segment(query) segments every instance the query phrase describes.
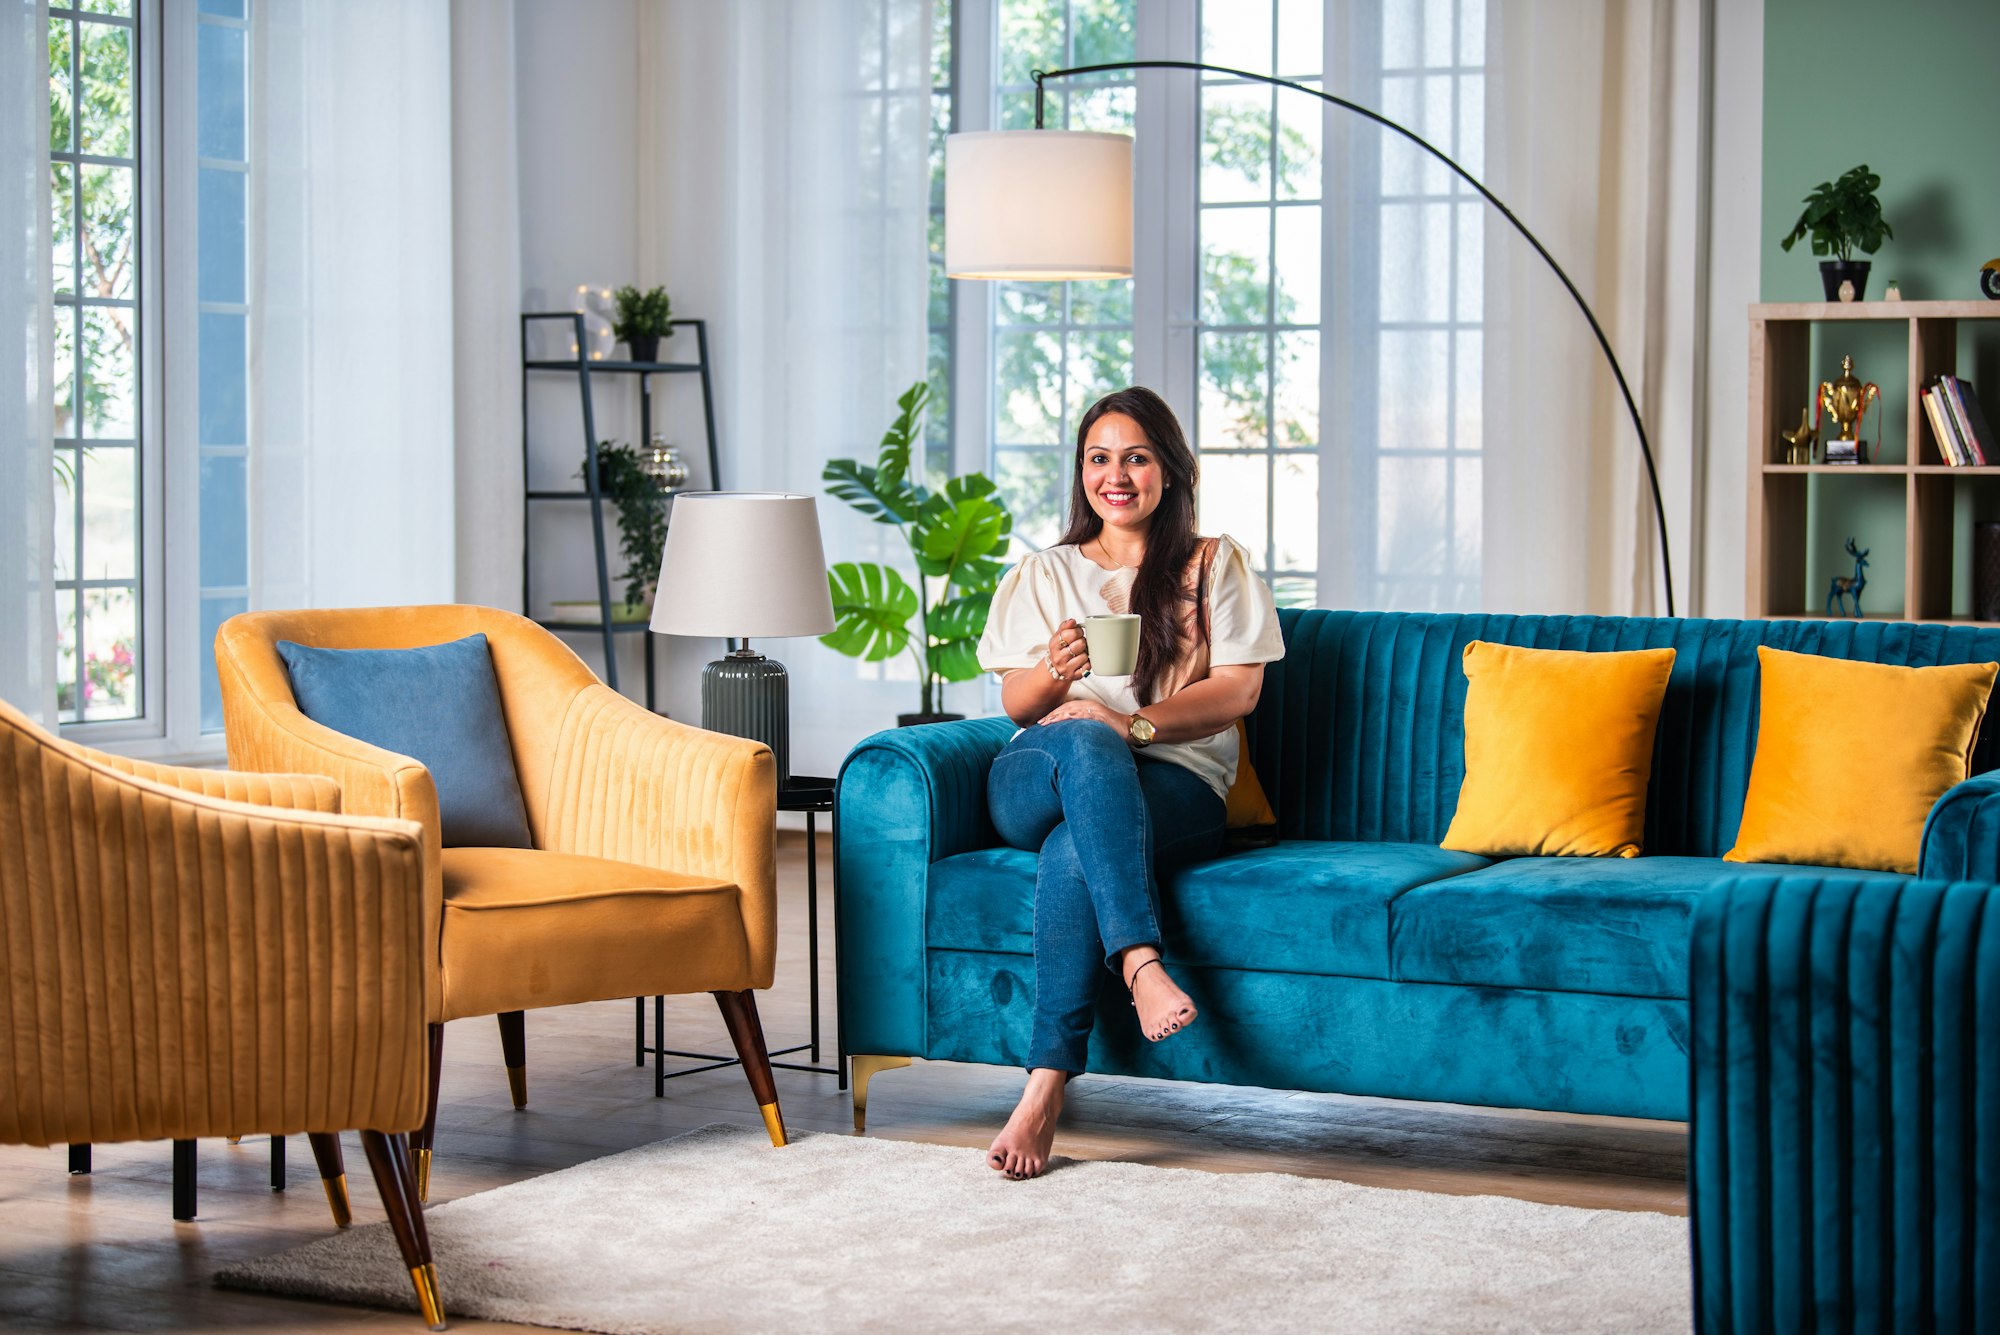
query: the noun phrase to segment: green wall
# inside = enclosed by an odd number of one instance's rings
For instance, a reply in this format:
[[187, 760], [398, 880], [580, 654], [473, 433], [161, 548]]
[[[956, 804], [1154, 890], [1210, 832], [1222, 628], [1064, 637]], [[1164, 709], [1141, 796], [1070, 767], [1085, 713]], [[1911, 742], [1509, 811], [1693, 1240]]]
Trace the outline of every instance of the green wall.
[[[1787, 254], [1778, 245], [1812, 187], [1864, 161], [1884, 180], [1879, 194], [1895, 234], [1873, 257], [1866, 297], [1879, 300], [1889, 278], [1898, 280], [1906, 300], [1978, 298], [1977, 269], [2000, 251], [2000, 0], [1765, 0], [1761, 297], [1768, 302], [1823, 300], [1817, 261], [1804, 239]], [[1867, 607], [1872, 613], [1901, 610], [1904, 512], [1901, 488], [1859, 479], [1814, 477], [1807, 606], [1821, 606], [1830, 575], [1851, 571], [1841, 546], [1850, 534], [1871, 551]], [[1812, 382], [1834, 377], [1843, 353], [1855, 355], [1858, 374], [1885, 387], [1881, 459], [1905, 459], [1906, 343], [1901, 330], [1824, 325], [1813, 343]], [[2000, 480], [1964, 479], [1956, 483], [1956, 615], [1968, 613], [1970, 522], [2000, 516]], [[2000, 405], [2000, 327], [1961, 333], [1959, 374], [1974, 382], [1991, 416]], [[1797, 388], [1801, 406], [1811, 402], [1811, 384]]]

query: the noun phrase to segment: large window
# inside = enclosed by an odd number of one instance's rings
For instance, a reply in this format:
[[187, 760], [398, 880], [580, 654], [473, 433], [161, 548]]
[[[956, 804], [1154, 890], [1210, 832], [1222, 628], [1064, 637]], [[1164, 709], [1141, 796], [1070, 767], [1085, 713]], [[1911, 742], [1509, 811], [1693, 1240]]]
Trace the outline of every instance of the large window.
[[140, 72], [142, 32], [129, 0], [95, 0], [84, 10], [51, 6], [48, 21], [52, 285], [56, 313], [54, 421], [54, 467], [58, 483], [55, 549], [60, 717], [65, 722], [131, 719], [144, 712], [147, 676], [157, 669], [157, 655], [143, 632], [146, 588], [141, 571], [144, 469], [141, 400]]
[[956, 57], [953, 36], [954, 6], [950, 0], [935, 0], [932, 9], [931, 62], [932, 95], [929, 140], [929, 190], [927, 228], [929, 260], [927, 376], [932, 395], [926, 423], [925, 460], [931, 479], [951, 476], [954, 415], [951, 388], [956, 368], [953, 332], [955, 309], [954, 285], [944, 274], [944, 161], [947, 136], [956, 131]]

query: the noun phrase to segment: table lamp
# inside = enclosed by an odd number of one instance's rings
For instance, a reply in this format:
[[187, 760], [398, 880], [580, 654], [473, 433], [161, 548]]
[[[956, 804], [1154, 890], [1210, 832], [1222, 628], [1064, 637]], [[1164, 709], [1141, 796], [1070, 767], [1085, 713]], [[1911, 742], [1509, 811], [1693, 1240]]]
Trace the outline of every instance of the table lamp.
[[773, 751], [779, 787], [790, 781], [788, 675], [783, 665], [751, 649], [749, 639], [814, 635], [830, 632], [834, 625], [815, 501], [811, 495], [750, 492], [696, 492], [677, 495], [670, 516], [650, 628], [654, 633], [726, 639], [730, 648], [725, 657], [708, 663], [702, 677], [702, 728], [764, 742]]

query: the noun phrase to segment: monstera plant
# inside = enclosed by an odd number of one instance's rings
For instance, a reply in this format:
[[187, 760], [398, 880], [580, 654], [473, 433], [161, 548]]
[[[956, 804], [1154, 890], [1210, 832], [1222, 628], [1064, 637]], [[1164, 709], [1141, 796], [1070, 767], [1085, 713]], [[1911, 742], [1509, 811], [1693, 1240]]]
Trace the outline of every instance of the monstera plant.
[[873, 467], [846, 458], [828, 462], [822, 476], [832, 494], [876, 522], [897, 527], [908, 546], [917, 575], [913, 585], [897, 567], [873, 562], [840, 562], [828, 571], [836, 627], [821, 642], [844, 654], [875, 663], [907, 651], [916, 659], [921, 687], [921, 718], [935, 717], [942, 682], [970, 680], [978, 675], [977, 645], [986, 623], [991, 594], [1002, 572], [1013, 520], [993, 481], [979, 472], [949, 479], [935, 492], [912, 481], [912, 454], [919, 447], [930, 388], [919, 381], [897, 399], [899, 414], [884, 435]]

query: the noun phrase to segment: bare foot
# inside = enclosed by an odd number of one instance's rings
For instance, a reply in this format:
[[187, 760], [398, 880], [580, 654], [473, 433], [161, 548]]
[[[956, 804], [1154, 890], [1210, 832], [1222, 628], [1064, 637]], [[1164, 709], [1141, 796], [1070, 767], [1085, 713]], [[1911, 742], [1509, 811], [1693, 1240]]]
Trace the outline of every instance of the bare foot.
[[1137, 947], [1128, 953], [1121, 966], [1138, 1015], [1142, 1032], [1150, 1041], [1157, 1042], [1193, 1023], [1199, 1013], [1190, 998], [1172, 979], [1162, 964], [1157, 950], [1149, 947]]
[[1046, 1169], [1063, 1100], [1065, 1073], [1038, 1067], [1031, 1071], [1026, 1089], [1009, 1120], [992, 1144], [987, 1156], [988, 1165], [1014, 1180], [1025, 1180], [1039, 1176]]

